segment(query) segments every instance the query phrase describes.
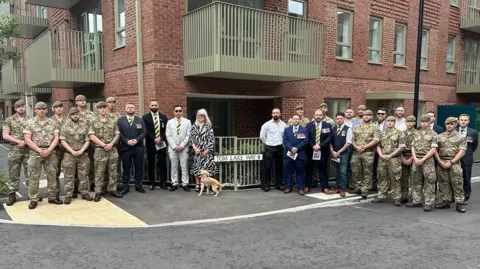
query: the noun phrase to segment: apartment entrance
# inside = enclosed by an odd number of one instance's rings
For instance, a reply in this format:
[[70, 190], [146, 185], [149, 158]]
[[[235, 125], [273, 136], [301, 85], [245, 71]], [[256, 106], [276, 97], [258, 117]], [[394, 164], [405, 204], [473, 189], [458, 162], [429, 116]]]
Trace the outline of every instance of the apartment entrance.
[[192, 125], [195, 121], [196, 113], [199, 109], [206, 109], [208, 113], [209, 117], [212, 122], [215, 136], [231, 136], [235, 135], [235, 105], [234, 100], [224, 99], [220, 99], [202, 98], [195, 97], [191, 98], [187, 98], [188, 118], [192, 121]]

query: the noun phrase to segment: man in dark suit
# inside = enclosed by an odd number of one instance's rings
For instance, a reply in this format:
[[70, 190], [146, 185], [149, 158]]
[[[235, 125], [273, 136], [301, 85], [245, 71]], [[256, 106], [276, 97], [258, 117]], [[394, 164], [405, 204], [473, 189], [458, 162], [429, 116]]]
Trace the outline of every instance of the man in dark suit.
[[438, 134], [440, 134], [444, 132], [445, 131], [444, 128], [443, 128], [435, 123], [436, 119], [436, 117], [435, 112], [431, 111], [430, 111], [426, 114], [430, 116], [430, 128], [435, 132]]
[[145, 138], [146, 134], [145, 124], [141, 118], [134, 116], [135, 110], [135, 106], [129, 102], [126, 106], [126, 112], [127, 116], [122, 117], [118, 119], [117, 124], [120, 134], [120, 150], [122, 153], [123, 175], [123, 187], [122, 194], [124, 195], [129, 192], [130, 171], [132, 162], [133, 160], [135, 171], [135, 190], [142, 193], [146, 193], [142, 187], [144, 150], [143, 139]]
[[[143, 120], [145, 124], [146, 132], [146, 145], [148, 168], [148, 176], [151, 185], [150, 190], [155, 190], [155, 180], [158, 178], [160, 182], [160, 187], [165, 190], [167, 189], [167, 180], [166, 157], [167, 141], [165, 135], [167, 121], [167, 117], [158, 111], [158, 102], [155, 100], [151, 100], [149, 104], [151, 112], [144, 115]], [[157, 173], [155, 174], [155, 168]]]
[[[326, 116], [321, 109], [317, 109], [315, 112], [314, 121], [308, 124], [307, 127], [310, 146], [313, 148], [313, 154], [307, 154], [307, 160], [305, 190], [307, 194], [312, 186], [313, 168], [315, 161], [318, 166], [320, 183], [322, 190], [325, 194], [329, 194], [334, 193], [328, 189], [327, 163], [330, 152], [330, 147], [329, 147], [332, 137], [332, 126], [328, 123], [321, 120]], [[318, 159], [318, 155], [320, 155], [320, 160], [314, 160], [314, 154]]]
[[464, 191], [464, 200], [465, 202], [469, 200], [471, 193], [471, 181], [472, 167], [474, 160], [474, 156], [473, 158], [474, 153], [477, 148], [478, 144], [478, 133], [475, 129], [467, 127], [470, 121], [469, 115], [465, 114], [461, 114], [459, 118], [459, 126], [458, 131], [462, 136], [466, 137], [467, 143], [467, 149], [464, 155], [461, 160], [461, 165], [463, 172], [464, 185], [463, 183]]
[[304, 150], [305, 146], [309, 143], [308, 138], [308, 132], [306, 128], [299, 125], [300, 123], [300, 116], [295, 114], [292, 118], [292, 126], [291, 126], [284, 130], [283, 143], [285, 148], [284, 155], [285, 162], [286, 166], [285, 177], [286, 187], [283, 193], [290, 193], [293, 187], [292, 178], [293, 171], [295, 171], [297, 185], [299, 194], [303, 196], [305, 192], [304, 171]]

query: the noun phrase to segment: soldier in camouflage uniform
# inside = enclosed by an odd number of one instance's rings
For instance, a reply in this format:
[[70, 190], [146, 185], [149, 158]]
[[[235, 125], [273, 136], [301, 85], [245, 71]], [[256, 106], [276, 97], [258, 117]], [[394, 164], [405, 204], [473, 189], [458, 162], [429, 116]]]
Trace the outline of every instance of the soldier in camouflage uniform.
[[30, 153], [28, 161], [28, 166], [29, 186], [28, 191], [30, 200], [29, 209], [35, 209], [38, 203], [39, 197], [39, 185], [40, 173], [43, 165], [47, 178], [48, 198], [48, 203], [63, 204], [63, 201], [59, 199], [59, 192], [56, 188], [57, 158], [55, 151], [59, 140], [59, 130], [56, 123], [53, 120], [46, 117], [47, 109], [47, 105], [43, 102], [38, 102], [35, 106], [36, 117], [29, 120], [25, 123], [25, 128], [23, 131], [26, 142], [30, 149]]
[[88, 135], [89, 128], [84, 120], [80, 120], [79, 112], [78, 108], [74, 107], [69, 110], [69, 119], [67, 119], [60, 132], [60, 139], [65, 151], [65, 156], [62, 162], [62, 166], [64, 171], [65, 189], [65, 204], [70, 204], [73, 195], [75, 176], [76, 172], [78, 173], [79, 183], [79, 189], [83, 200], [92, 201], [93, 199], [89, 194], [89, 184], [88, 175], [90, 163], [86, 150], [88, 149], [90, 142]]
[[8, 183], [9, 191], [9, 197], [7, 203], [8, 207], [12, 205], [16, 202], [16, 193], [19, 189], [20, 174], [22, 163], [24, 167], [24, 175], [28, 173], [28, 166], [27, 162], [29, 154], [29, 150], [24, 140], [23, 130], [26, 122], [30, 119], [26, 114], [25, 100], [20, 100], [15, 102], [14, 106], [16, 113], [13, 115], [7, 118], [3, 126], [3, 138], [10, 143], [10, 146], [8, 154], [8, 165], [9, 179]]
[[427, 114], [423, 114], [420, 119], [422, 128], [414, 136], [412, 144], [412, 152], [413, 160], [411, 185], [412, 191], [412, 202], [407, 203], [407, 207], [418, 207], [422, 206], [422, 199], [424, 202], [424, 211], [428, 212], [432, 210], [433, 205], [435, 198], [435, 192], [436, 176], [433, 156], [438, 146], [437, 141], [437, 135], [434, 131], [430, 129], [430, 118]]
[[352, 145], [354, 150], [352, 157], [351, 164], [353, 174], [354, 188], [351, 193], [361, 194], [362, 199], [367, 199], [367, 195], [370, 185], [370, 181], [372, 174], [374, 155], [374, 149], [379, 141], [379, 132], [378, 127], [372, 124], [372, 110], [366, 110], [363, 115], [362, 124], [355, 126], [353, 129]]
[[117, 190], [117, 161], [119, 157], [115, 145], [119, 139], [119, 131], [116, 122], [111, 118], [107, 116], [107, 106], [105, 102], [101, 101], [96, 104], [99, 115], [90, 126], [89, 131], [89, 136], [91, 140], [95, 145], [95, 152], [94, 156], [95, 162], [95, 194], [94, 201], [97, 202], [101, 200], [103, 181], [105, 174], [105, 170], [109, 169], [109, 177], [108, 188], [112, 196], [119, 198], [123, 197]]
[[[108, 111], [107, 116], [113, 118], [116, 123], [121, 116], [121, 114], [117, 112], [115, 112], [116, 99], [113, 97], [108, 97], [105, 102], [106, 102]], [[120, 143], [117, 143], [116, 147], [119, 154], [119, 157], [117, 163], [117, 183], [122, 183], [122, 167], [121, 163], [122, 157], [120, 150], [119, 152], [119, 147]], [[104, 186], [106, 187], [108, 180], [109, 176], [108, 175], [108, 169], [106, 170]]]
[[326, 103], [322, 103], [321, 105], [320, 103], [319, 109], [321, 109], [322, 110], [324, 115], [325, 115], [324, 119], [322, 121], [326, 122], [333, 126], [336, 124], [334, 120], [331, 118], [327, 116], [328, 109], [328, 105]]
[[415, 127], [416, 125], [416, 116], [411, 115], [406, 118], [406, 122], [407, 128], [404, 132], [405, 140], [405, 147], [402, 152], [402, 175], [400, 184], [401, 186], [401, 191], [402, 195], [401, 202], [406, 204], [409, 200], [409, 188], [411, 185], [411, 181], [412, 167], [413, 159], [411, 150], [412, 146], [413, 139], [417, 131]]
[[[65, 123], [66, 119], [63, 115], [63, 103], [59, 101], [55, 101], [53, 105], [54, 114], [51, 118], [57, 125], [58, 129], [60, 130]], [[59, 191], [60, 189], [60, 182], [59, 178], [61, 171], [61, 164], [63, 160], [65, 152], [60, 142], [58, 145], [56, 149], [55, 149], [57, 157], [58, 162], [57, 173], [56, 177], [57, 183], [56, 189]]]
[[463, 179], [463, 174], [461, 166], [459, 162], [465, 153], [467, 146], [466, 138], [455, 130], [458, 120], [458, 118], [450, 117], [445, 120], [446, 127], [446, 131], [438, 136], [438, 149], [435, 153], [435, 157], [438, 162], [437, 172], [440, 194], [443, 201], [441, 204], [436, 205], [436, 209], [445, 209], [450, 208], [450, 201], [452, 194], [451, 189], [453, 189], [453, 193], [456, 204], [456, 210], [461, 213], [465, 213]]
[[[295, 114], [299, 116], [300, 118], [300, 126], [305, 127], [310, 122], [308, 118], [306, 117], [304, 117], [304, 106], [302, 105], [297, 105], [295, 108]], [[289, 119], [287, 124], [290, 126], [294, 125], [293, 124], [293, 117]]]
[[[82, 119], [86, 121], [89, 127], [90, 127], [93, 121], [96, 117], [95, 113], [91, 111], [86, 108], [86, 97], [83, 95], [77, 95], [75, 99], [76, 105], [80, 112], [79, 115], [80, 115]], [[89, 175], [90, 186], [93, 187], [94, 183], [95, 174], [94, 169], [94, 157], [95, 149], [93, 145], [93, 143], [92, 142], [90, 146], [87, 150], [88, 155], [90, 160], [90, 164]]]
[[379, 143], [377, 146], [377, 152], [379, 157], [378, 170], [379, 179], [378, 190], [378, 194], [377, 198], [373, 199], [372, 203], [384, 202], [390, 187], [392, 197], [394, 201], [395, 206], [400, 206], [401, 192], [400, 180], [402, 171], [400, 155], [405, 146], [405, 138], [403, 132], [395, 128], [395, 117], [389, 116], [386, 120], [387, 129], [381, 132], [379, 136]]

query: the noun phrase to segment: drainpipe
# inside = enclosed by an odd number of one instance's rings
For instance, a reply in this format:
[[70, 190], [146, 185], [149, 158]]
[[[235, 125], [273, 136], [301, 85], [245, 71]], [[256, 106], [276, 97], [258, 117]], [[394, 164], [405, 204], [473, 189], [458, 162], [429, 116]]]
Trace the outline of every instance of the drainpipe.
[[136, 33], [137, 55], [137, 70], [138, 90], [139, 106], [139, 110], [142, 116], [144, 113], [144, 84], [143, 77], [144, 79], [143, 72], [143, 45], [142, 24], [142, 20], [141, 15], [142, 17], [141, 6], [141, 0], [136, 0]]

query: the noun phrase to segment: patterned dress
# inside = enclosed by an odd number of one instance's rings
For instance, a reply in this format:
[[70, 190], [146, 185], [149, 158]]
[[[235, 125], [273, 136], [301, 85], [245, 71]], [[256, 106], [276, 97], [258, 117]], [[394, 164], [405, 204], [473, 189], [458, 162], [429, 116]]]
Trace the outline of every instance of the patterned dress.
[[193, 164], [191, 167], [190, 173], [196, 176], [200, 176], [200, 171], [205, 170], [209, 172], [210, 176], [215, 177], [218, 173], [218, 169], [216, 164], [214, 161], [214, 146], [215, 142], [213, 129], [211, 125], [205, 124], [202, 128], [194, 124], [193, 123], [191, 131], [190, 140], [191, 144], [195, 144], [200, 150], [202, 152], [207, 149], [209, 150], [207, 156], [203, 158], [202, 154], [194, 155], [193, 160]]

